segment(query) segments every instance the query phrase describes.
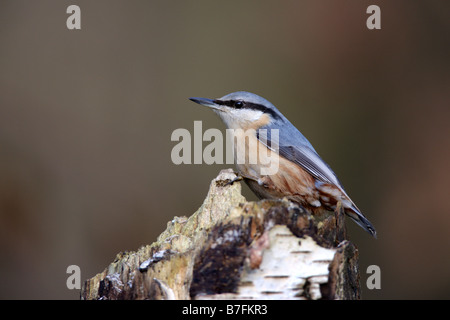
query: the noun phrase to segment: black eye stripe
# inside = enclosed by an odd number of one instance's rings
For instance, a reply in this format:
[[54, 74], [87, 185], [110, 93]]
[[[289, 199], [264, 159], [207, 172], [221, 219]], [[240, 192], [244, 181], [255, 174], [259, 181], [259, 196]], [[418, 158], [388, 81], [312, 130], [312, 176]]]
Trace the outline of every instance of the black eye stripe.
[[230, 107], [234, 107], [234, 105], [235, 101], [233, 100], [219, 100], [217, 99], [213, 101], [215, 103], [219, 105], [224, 105]]
[[[269, 114], [275, 119], [280, 119], [280, 117], [277, 113], [277, 112], [261, 104], [253, 103], [245, 101], [239, 100], [221, 100], [217, 99], [213, 101], [213, 102], [219, 105], [222, 105], [237, 109], [243, 109], [258, 110]], [[236, 106], [236, 102], [242, 102], [242, 106], [238, 107]]]

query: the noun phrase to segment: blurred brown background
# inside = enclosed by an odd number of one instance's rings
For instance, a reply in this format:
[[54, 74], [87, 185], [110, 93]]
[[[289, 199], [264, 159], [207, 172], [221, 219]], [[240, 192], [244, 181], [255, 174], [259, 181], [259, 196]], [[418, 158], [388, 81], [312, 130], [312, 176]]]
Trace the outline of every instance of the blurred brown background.
[[[171, 132], [179, 127], [193, 130], [193, 120], [203, 120], [203, 130], [212, 127], [225, 128], [212, 112], [189, 101], [190, 96], [218, 97], [237, 90], [252, 91], [270, 100], [298, 127], [335, 171], [353, 199], [378, 229], [378, 241], [351, 222], [347, 223], [351, 239], [359, 247], [363, 299], [450, 298], [450, 186], [450, 6], [448, 1], [226, 1], [34, 1], [2, 0], [0, 8], [0, 299], [79, 299], [79, 291], [66, 289], [66, 267], [72, 264], [80, 266], [83, 280], [103, 270], [120, 251], [138, 249], [141, 245], [153, 242], [173, 216], [190, 215], [201, 205], [211, 181], [225, 165], [174, 165], [171, 161]], [[371, 31], [366, 28], [366, 9], [372, 3], [381, 7], [382, 30]], [[81, 6], [81, 31], [71, 31], [66, 28], [66, 9], [71, 3]], [[381, 290], [367, 290], [365, 269], [372, 263], [381, 267]], [[246, 189], [246, 197], [256, 198]]]

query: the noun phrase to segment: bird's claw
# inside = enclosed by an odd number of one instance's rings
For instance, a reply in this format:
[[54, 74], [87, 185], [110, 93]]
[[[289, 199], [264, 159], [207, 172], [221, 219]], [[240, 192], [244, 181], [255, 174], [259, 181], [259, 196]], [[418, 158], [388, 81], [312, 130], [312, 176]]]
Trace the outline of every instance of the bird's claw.
[[225, 186], [232, 185], [234, 182], [241, 181], [245, 178], [242, 175], [236, 174], [236, 177], [228, 181], [225, 185]]

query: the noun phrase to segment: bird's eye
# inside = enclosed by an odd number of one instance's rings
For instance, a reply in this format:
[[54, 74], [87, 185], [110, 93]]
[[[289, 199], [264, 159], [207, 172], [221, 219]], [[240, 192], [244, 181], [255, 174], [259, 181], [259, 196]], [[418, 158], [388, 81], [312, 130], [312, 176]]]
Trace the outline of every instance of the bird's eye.
[[234, 107], [237, 108], [242, 108], [244, 104], [243, 101], [238, 101], [240, 100], [236, 101], [235, 100]]

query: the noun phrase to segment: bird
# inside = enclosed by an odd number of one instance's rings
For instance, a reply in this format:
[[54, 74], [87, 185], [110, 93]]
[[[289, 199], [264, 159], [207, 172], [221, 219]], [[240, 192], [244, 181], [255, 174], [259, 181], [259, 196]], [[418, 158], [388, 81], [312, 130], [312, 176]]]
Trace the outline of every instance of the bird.
[[[238, 179], [243, 179], [259, 199], [280, 199], [285, 198], [298, 204], [311, 209], [312, 213], [322, 210], [338, 212], [343, 212], [376, 239], [377, 234], [374, 227], [347, 194], [337, 176], [330, 167], [319, 155], [307, 139], [271, 102], [256, 94], [244, 91], [237, 91], [216, 99], [193, 97], [188, 99], [194, 102], [212, 109], [221, 119], [229, 130], [241, 131], [241, 135], [235, 134], [236, 139], [246, 139], [244, 150], [237, 150], [234, 144], [235, 158], [245, 150], [244, 160], [236, 163]], [[254, 162], [248, 161], [251, 154], [257, 152], [255, 146], [261, 150], [265, 150], [268, 155], [277, 161], [278, 166], [276, 172], [263, 172], [262, 160]], [[251, 132], [243, 137], [242, 132]]]

